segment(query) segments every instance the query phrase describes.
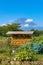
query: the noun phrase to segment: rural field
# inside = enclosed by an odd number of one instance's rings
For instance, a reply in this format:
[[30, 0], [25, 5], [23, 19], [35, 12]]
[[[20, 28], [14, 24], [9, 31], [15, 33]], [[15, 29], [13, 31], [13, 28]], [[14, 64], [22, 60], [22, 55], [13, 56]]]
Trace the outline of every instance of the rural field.
[[35, 64], [39, 65], [37, 64], [42, 65], [43, 65], [43, 35], [39, 35], [41, 36], [32, 36], [32, 41], [22, 45], [23, 46], [14, 46], [10, 44], [10, 37], [0, 37], [0, 65], [25, 65], [23, 64], [30, 65], [37, 65]]
[[28, 31], [27, 32], [23, 30], [20, 28], [20, 24], [16, 23], [12, 24], [7, 24], [3, 26], [0, 26], [0, 65], [25, 65], [23, 64], [28, 65], [43, 65], [43, 30], [38, 30], [32, 29]]

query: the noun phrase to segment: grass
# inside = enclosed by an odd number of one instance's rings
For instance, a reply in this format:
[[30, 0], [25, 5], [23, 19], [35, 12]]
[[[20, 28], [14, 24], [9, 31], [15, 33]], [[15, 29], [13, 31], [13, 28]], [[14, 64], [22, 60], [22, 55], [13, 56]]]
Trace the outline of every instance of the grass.
[[38, 35], [40, 36], [33, 36], [32, 38], [32, 42], [43, 42], [43, 35]]
[[[1, 53], [0, 51], [0, 58], [2, 58], [3, 60], [3, 58], [8, 59], [12, 59], [13, 60], [14, 55], [12, 54], [10, 54], [8, 47], [7, 45], [5, 48], [5, 50], [8, 50], [7, 52], [6, 52]], [[33, 42], [37, 42], [38, 40], [38, 42], [43, 41], [43, 35], [37, 37], [33, 37]], [[38, 60], [41, 61], [43, 61], [43, 54], [38, 54], [37, 57], [38, 55]], [[7, 37], [0, 37], [0, 46], [2, 44], [3, 45], [2, 39], [4, 39], [6, 40]], [[4, 43], [7, 44], [7, 42]], [[1, 46], [0, 49], [2, 49]], [[4, 41], [5, 40], [3, 40], [3, 41]], [[9, 41], [9, 40], [8, 39], [8, 41]], [[3, 57], [1, 57], [1, 56], [2, 56]]]
[[43, 54], [38, 54], [37, 57], [38, 55], [38, 60], [41, 61], [43, 61]]

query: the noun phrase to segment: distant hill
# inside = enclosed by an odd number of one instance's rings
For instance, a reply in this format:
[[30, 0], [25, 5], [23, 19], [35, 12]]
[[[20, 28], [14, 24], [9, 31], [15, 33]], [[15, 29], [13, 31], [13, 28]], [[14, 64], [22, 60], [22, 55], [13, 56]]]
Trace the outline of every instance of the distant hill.
[[[21, 24], [21, 29], [25, 30], [29, 30], [33, 28], [36, 30], [36, 29], [39, 30], [43, 30], [43, 27], [37, 26], [37, 23], [34, 23], [34, 21], [28, 21], [28, 19], [26, 18], [20, 18], [14, 21]], [[31, 19], [30, 18], [30, 20], [31, 20]], [[26, 23], [26, 21], [27, 21], [27, 22]]]

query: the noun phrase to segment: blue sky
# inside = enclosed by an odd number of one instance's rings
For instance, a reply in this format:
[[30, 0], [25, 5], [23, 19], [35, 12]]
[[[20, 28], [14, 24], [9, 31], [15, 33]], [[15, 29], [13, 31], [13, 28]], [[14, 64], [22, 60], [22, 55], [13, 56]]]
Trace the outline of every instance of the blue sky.
[[9, 23], [19, 18], [22, 18], [33, 19], [33, 23], [34, 22], [38, 24], [43, 25], [43, 0], [0, 0], [0, 25]]

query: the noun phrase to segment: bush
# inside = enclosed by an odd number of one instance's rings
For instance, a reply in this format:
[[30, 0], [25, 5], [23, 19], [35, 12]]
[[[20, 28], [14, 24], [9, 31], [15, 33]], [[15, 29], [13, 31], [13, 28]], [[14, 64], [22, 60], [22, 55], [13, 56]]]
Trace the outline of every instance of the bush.
[[19, 60], [24, 60], [22, 61], [27, 60], [32, 61], [33, 60], [37, 60], [37, 56], [36, 58], [37, 54], [43, 54], [43, 42], [39, 42], [41, 43], [27, 43], [22, 46], [21, 45], [18, 49], [17, 47], [16, 54], [16, 59]]
[[30, 45], [32, 50], [33, 50], [37, 53], [39, 54], [43, 53], [43, 43], [41, 42], [39, 43], [32, 43], [28, 45]]
[[32, 61], [37, 60], [37, 56], [36, 58], [37, 55], [35, 51], [30, 48], [32, 47], [28, 45], [30, 44], [26, 44], [20, 47], [16, 50], [16, 59], [20, 61], [29, 61], [27, 60]]

